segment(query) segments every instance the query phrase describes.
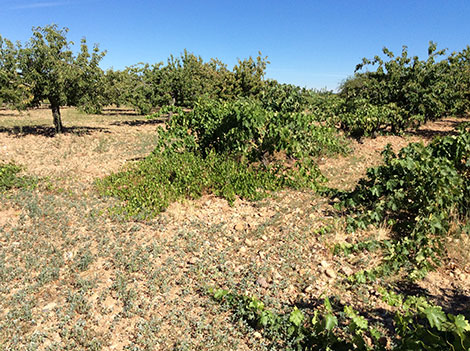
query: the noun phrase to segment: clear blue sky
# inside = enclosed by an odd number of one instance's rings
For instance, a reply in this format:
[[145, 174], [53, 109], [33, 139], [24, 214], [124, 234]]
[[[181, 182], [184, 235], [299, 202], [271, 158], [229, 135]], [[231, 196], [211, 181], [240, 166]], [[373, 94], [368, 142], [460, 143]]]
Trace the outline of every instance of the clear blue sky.
[[364, 57], [372, 57], [381, 52], [382, 47], [386, 46], [393, 51], [400, 52], [402, 45], [408, 45], [410, 54], [425, 57], [430, 39], [437, 42], [439, 48], [447, 48], [451, 51], [458, 51], [470, 44], [470, 0], [325, 0], [321, 1], [311, 0], [239, 0], [235, 1], [213, 0], [153, 0], [0, 0], [0, 35], [14, 41], [26, 41], [31, 35], [31, 27], [54, 23], [70, 29], [69, 38], [77, 43], [85, 36], [89, 44], [97, 43], [108, 52], [101, 65], [105, 69], [111, 67], [118, 69], [140, 62], [154, 63], [166, 60], [170, 54], [179, 55], [185, 48], [207, 60], [215, 56], [232, 68], [238, 58], [256, 56], [259, 50], [269, 58], [270, 64], [267, 71], [267, 77], [283, 82], [314, 88], [336, 89], [342, 80], [353, 73], [354, 67]]

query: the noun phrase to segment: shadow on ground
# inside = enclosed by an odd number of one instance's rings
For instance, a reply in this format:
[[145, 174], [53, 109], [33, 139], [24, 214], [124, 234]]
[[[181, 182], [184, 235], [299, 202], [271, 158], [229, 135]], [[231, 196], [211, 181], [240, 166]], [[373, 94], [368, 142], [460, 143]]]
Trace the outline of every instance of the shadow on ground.
[[[421, 137], [428, 140], [440, 136], [457, 135], [456, 129], [459, 125], [465, 122], [469, 122], [466, 120], [444, 119], [434, 122], [435, 128], [431, 129], [427, 128], [424, 128], [408, 132], [411, 135]], [[441, 129], [439, 128], [441, 125], [446, 128]], [[454, 129], [451, 130], [447, 129], [450, 127]]]
[[[0, 127], [0, 133], [4, 133], [18, 137], [22, 137], [30, 135], [34, 135], [50, 137], [54, 137], [56, 134], [54, 127], [50, 126], [38, 125], [31, 126], [22, 126], [4, 127]], [[62, 134], [72, 134], [80, 136], [85, 135], [89, 135], [95, 132], [100, 132], [111, 133], [107, 128], [93, 127], [78, 127], [65, 127]]]
[[136, 111], [131, 109], [113, 108], [106, 108], [102, 110], [102, 115], [109, 116], [117, 116], [121, 115], [128, 116], [139, 116], [139, 115]]
[[165, 118], [155, 118], [157, 119], [153, 119], [143, 120], [139, 119], [128, 121], [118, 121], [111, 123], [111, 125], [118, 126], [126, 125], [129, 126], [134, 126], [151, 125], [155, 125], [164, 123], [167, 119]]
[[397, 282], [394, 290], [399, 293], [403, 294], [407, 296], [411, 295], [416, 296], [423, 296], [425, 297], [437, 305], [441, 306], [446, 313], [451, 313], [455, 315], [461, 314], [465, 316], [466, 320], [470, 318], [470, 292], [455, 287], [449, 288], [447, 287], [443, 288], [439, 288], [439, 293], [435, 294], [431, 294], [428, 290], [415, 283], [407, 281]]

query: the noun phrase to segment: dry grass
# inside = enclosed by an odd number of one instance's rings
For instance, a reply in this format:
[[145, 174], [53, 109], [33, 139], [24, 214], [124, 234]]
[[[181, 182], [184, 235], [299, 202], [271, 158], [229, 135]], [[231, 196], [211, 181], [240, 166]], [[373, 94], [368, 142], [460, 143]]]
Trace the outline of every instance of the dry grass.
[[[310, 192], [283, 191], [262, 202], [236, 201], [232, 208], [223, 200], [210, 196], [195, 201], [173, 204], [167, 211], [150, 222], [136, 222], [108, 215], [107, 210], [113, 200], [98, 197], [94, 191], [93, 181], [121, 168], [128, 162], [145, 156], [154, 148], [156, 125], [125, 110], [108, 110], [103, 116], [86, 116], [72, 109], [65, 109], [62, 114], [69, 133], [50, 137], [51, 118], [49, 110], [36, 110], [20, 116], [15, 112], [0, 110], [0, 162], [14, 161], [27, 167], [26, 172], [42, 178], [36, 190], [15, 190], [0, 196], [0, 349], [31, 350], [262, 350], [267, 348], [266, 340], [246, 334], [247, 326], [231, 320], [229, 315], [206, 294], [209, 287], [221, 287], [261, 297], [273, 309], [282, 310], [294, 304], [316, 305], [325, 293], [359, 309], [379, 303], [372, 287], [355, 289], [342, 282], [352, 272], [375, 264], [378, 258], [363, 252], [349, 257], [332, 257], [332, 246], [339, 241], [360, 241], [363, 237], [384, 238], [388, 234], [386, 228], [348, 235], [343, 232], [343, 219], [336, 215], [328, 200]], [[455, 121], [449, 119], [425, 126], [422, 132], [406, 137], [381, 137], [354, 145], [354, 153], [346, 157], [323, 160], [322, 171], [329, 176], [331, 186], [351, 188], [368, 167], [380, 161], [380, 152], [389, 141], [397, 149], [412, 141], [427, 140], [429, 135], [446, 132]], [[459, 293], [468, 302], [470, 291], [466, 262], [458, 261], [429, 276], [419, 287], [436, 298], [447, 294], [449, 308], [454, 308], [452, 296]], [[449, 282], [444, 292], [442, 281]]]

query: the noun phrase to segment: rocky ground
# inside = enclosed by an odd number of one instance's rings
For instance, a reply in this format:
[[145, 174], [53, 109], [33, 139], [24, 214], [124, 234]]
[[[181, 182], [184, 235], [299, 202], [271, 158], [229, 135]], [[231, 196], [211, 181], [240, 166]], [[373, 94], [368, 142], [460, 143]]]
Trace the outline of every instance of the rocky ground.
[[[355, 242], [365, 237], [384, 238], [389, 233], [386, 227], [348, 235], [344, 231], [344, 219], [335, 212], [328, 199], [312, 192], [284, 191], [258, 202], [236, 201], [232, 207], [224, 200], [211, 196], [175, 204], [153, 220], [142, 222], [120, 218], [107, 212], [115, 200], [99, 197], [93, 182], [151, 153], [156, 141], [156, 129], [161, 121], [150, 121], [124, 109], [109, 109], [101, 116], [85, 115], [73, 109], [64, 109], [63, 115], [67, 133], [53, 136], [50, 110], [34, 110], [22, 115], [12, 111], [0, 110], [0, 163], [12, 161], [25, 167], [24, 173], [39, 178], [37, 188], [10, 191], [0, 196], [0, 350], [266, 350], [267, 340], [237, 321], [207, 294], [210, 287], [230, 289], [235, 292], [258, 296], [273, 310], [281, 311], [294, 305], [315, 306], [327, 295], [361, 310], [378, 310], [383, 307], [373, 286], [354, 288], [344, 283], [345, 278], [358, 270], [375, 265], [380, 258], [366, 253], [348, 256], [332, 256], [332, 248], [336, 242]], [[402, 137], [384, 136], [351, 143], [352, 152], [346, 156], [318, 160], [322, 171], [329, 179], [328, 186], [350, 190], [367, 168], [380, 162], [380, 153], [388, 142], [397, 150], [413, 141], [428, 141], [434, 136], [449, 133], [460, 120], [447, 118], [424, 126], [420, 130]], [[469, 314], [470, 292], [469, 237], [449, 238], [449, 257], [444, 266], [416, 284], [402, 283], [400, 276], [392, 279], [398, 290], [429, 296], [449, 311]]]

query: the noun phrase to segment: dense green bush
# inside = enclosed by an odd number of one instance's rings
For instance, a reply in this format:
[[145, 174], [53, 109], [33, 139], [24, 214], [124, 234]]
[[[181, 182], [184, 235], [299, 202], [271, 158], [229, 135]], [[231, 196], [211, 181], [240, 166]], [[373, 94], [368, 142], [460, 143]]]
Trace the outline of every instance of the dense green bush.
[[309, 114], [313, 115], [315, 120], [323, 123], [330, 126], [335, 127], [340, 124], [341, 120], [341, 116], [344, 111], [344, 98], [337, 94], [333, 93], [329, 91], [316, 91], [310, 90], [307, 94], [307, 106], [306, 110]]
[[367, 136], [374, 136], [382, 130], [391, 127], [391, 131], [402, 131], [414, 124], [417, 125], [424, 119], [419, 116], [415, 116], [411, 119], [403, 118], [404, 114], [402, 110], [395, 103], [391, 103], [384, 105], [375, 105], [364, 99], [355, 99], [347, 101], [344, 105], [341, 117], [341, 127], [349, 132], [349, 134], [356, 137]]
[[427, 270], [440, 260], [439, 256], [443, 253], [442, 239], [447, 234], [452, 223], [468, 220], [470, 211], [470, 133], [466, 127], [461, 127], [457, 135], [437, 138], [427, 146], [420, 143], [414, 143], [404, 148], [396, 155], [389, 146], [383, 152], [384, 164], [368, 170], [366, 178], [361, 179], [353, 192], [341, 194], [342, 204], [348, 209], [350, 229], [365, 228], [370, 224], [384, 223], [392, 227], [398, 239], [389, 250], [389, 260], [397, 269], [403, 264], [409, 265], [414, 270]]
[[276, 112], [304, 112], [308, 106], [308, 90], [289, 84], [281, 84], [274, 80], [267, 80], [259, 96], [257, 97], [261, 103], [264, 109]]
[[347, 150], [345, 139], [338, 135], [334, 128], [325, 126], [317, 122], [312, 114], [300, 112], [274, 112], [263, 109], [261, 103], [253, 100], [237, 100], [233, 102], [226, 102], [218, 100], [208, 100], [204, 99], [197, 104], [193, 111], [174, 115], [167, 131], [190, 130], [202, 152], [213, 149], [220, 152], [246, 156], [253, 160], [277, 152], [283, 152], [288, 156], [299, 158], [344, 152]]
[[[312, 120], [312, 116], [302, 113], [266, 111], [257, 101], [243, 99], [232, 102], [204, 99], [197, 104], [193, 110], [171, 109], [174, 113], [165, 126], [158, 129], [158, 144], [151, 156], [128, 170], [111, 176], [99, 182], [99, 187], [103, 194], [115, 196], [124, 201], [124, 211], [131, 215], [151, 216], [165, 209], [171, 202], [184, 198], [196, 198], [206, 193], [213, 193], [232, 202], [236, 196], [252, 200], [265, 196], [267, 192], [287, 187], [294, 188], [317, 188], [321, 175], [311, 157], [329, 153], [345, 152], [346, 148], [344, 140], [338, 136], [333, 128], [323, 126]], [[278, 152], [277, 158], [272, 155]]]

